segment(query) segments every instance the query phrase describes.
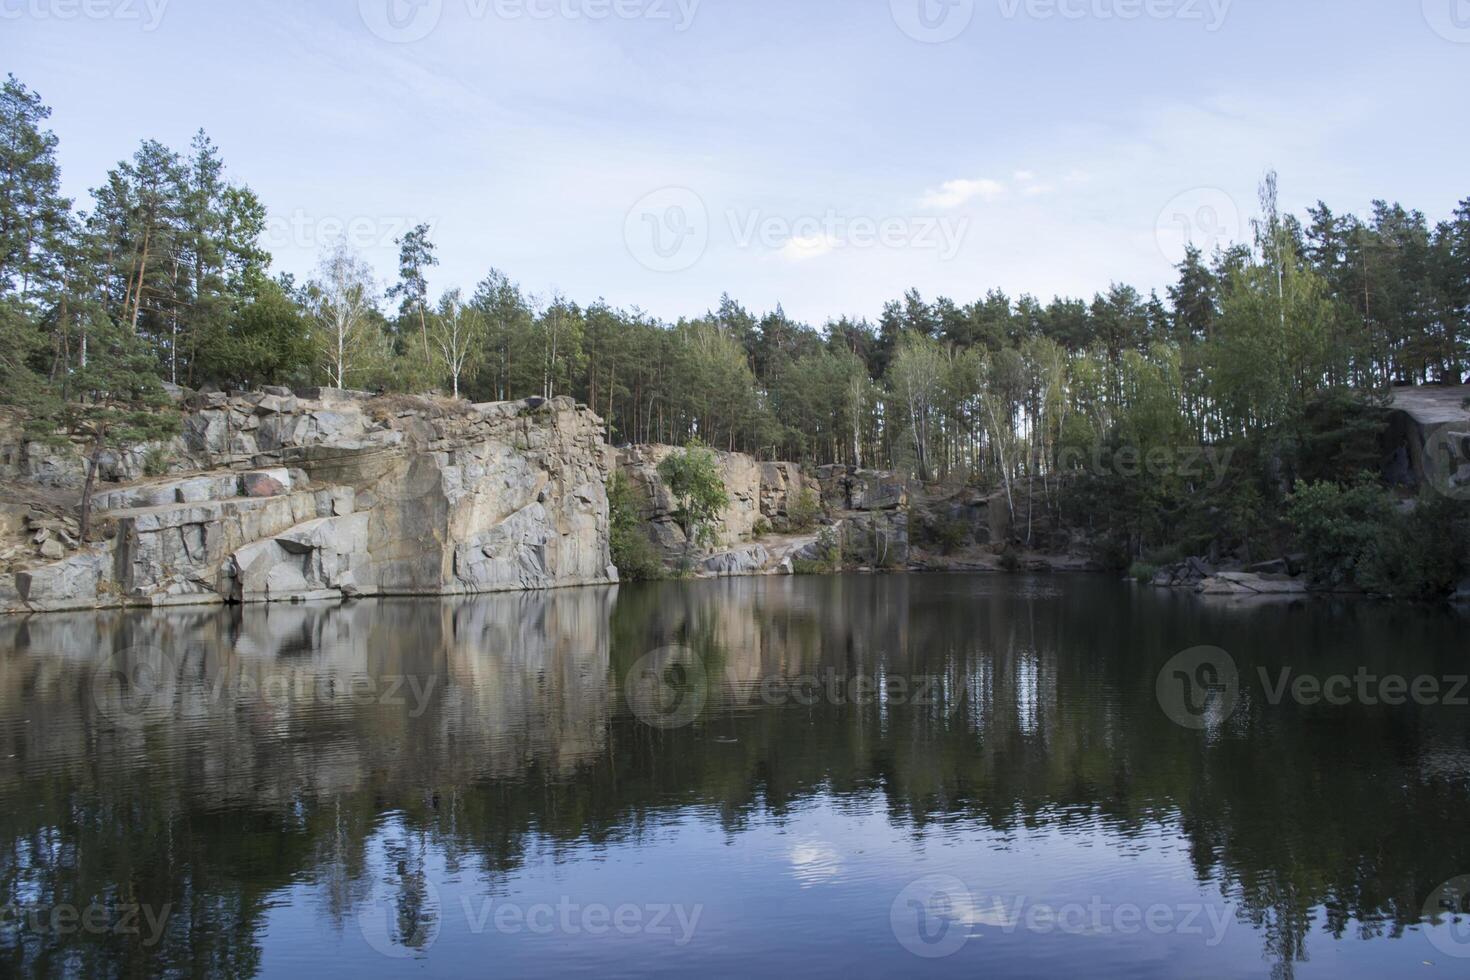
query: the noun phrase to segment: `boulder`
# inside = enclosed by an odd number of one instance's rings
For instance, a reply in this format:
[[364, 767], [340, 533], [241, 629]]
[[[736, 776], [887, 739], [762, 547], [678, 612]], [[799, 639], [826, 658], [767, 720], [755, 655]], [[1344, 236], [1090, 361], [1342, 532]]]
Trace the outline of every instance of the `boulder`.
[[710, 556], [700, 564], [699, 569], [702, 574], [713, 576], [731, 576], [752, 575], [762, 572], [770, 563], [771, 555], [765, 547], [759, 544], [754, 544], [749, 546]]
[[1306, 595], [1307, 589], [1305, 580], [1284, 575], [1260, 574], [1245, 572], [1222, 572], [1201, 582], [1197, 590], [1202, 594], [1217, 595]]
[[294, 395], [288, 395], [265, 394], [255, 408], [257, 415], [271, 415], [290, 414], [295, 412], [297, 404]]
[[89, 608], [98, 604], [101, 588], [107, 580], [106, 572], [111, 558], [104, 550], [94, 550], [75, 555], [58, 562], [19, 572], [15, 577], [15, 586], [20, 599], [30, 611], [54, 611]]
[[240, 491], [247, 497], [258, 498], [279, 496], [289, 491], [292, 481], [288, 470], [284, 468], [244, 473], [239, 478]]
[[1196, 587], [1195, 591], [1202, 595], [1255, 595], [1256, 593], [1240, 584], [1223, 578], [1211, 577], [1199, 583]]
[[1199, 557], [1190, 557], [1179, 563], [1160, 569], [1151, 584], [1162, 587], [1194, 588], [1215, 575], [1218, 570], [1216, 566]]
[[29, 508], [22, 504], [0, 503], [0, 539], [15, 537], [20, 535], [26, 531], [28, 526], [27, 519]]
[[371, 591], [371, 561], [367, 551], [369, 514], [338, 518], [323, 518], [303, 523], [272, 539], [251, 544], [235, 553], [233, 571], [234, 599], [245, 602], [273, 602], [341, 598]]
[[216, 390], [206, 391], [202, 390], [189, 397], [186, 403], [188, 407], [198, 410], [205, 409], [216, 409], [224, 407], [228, 402], [228, 395], [224, 392]]

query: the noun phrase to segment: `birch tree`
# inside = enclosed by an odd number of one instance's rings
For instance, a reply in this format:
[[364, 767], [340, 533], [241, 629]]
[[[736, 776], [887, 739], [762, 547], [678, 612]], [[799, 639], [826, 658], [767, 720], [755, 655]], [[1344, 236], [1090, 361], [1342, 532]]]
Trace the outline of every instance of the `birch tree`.
[[936, 342], [918, 333], [908, 332], [900, 337], [897, 354], [890, 367], [891, 388], [895, 401], [903, 413], [915, 453], [919, 479], [926, 481], [930, 478], [930, 426], [944, 377], [944, 356]]
[[453, 397], [458, 400], [460, 396], [460, 384], [467, 368], [482, 349], [487, 335], [486, 321], [476, 308], [463, 303], [460, 290], [454, 289], [444, 294], [433, 317], [430, 330], [431, 340], [443, 368], [450, 377]]
[[996, 456], [1006, 495], [1008, 508], [1013, 525], [1015, 517], [1015, 506], [1013, 485], [1017, 443], [1015, 414], [1025, 386], [1024, 367], [1020, 354], [1012, 348], [1006, 348], [988, 355], [981, 361], [980, 400], [989, 441]]
[[307, 287], [307, 298], [314, 327], [313, 335], [321, 363], [335, 388], [345, 388], [349, 377], [372, 347], [377, 286], [370, 268], [360, 255], [344, 241], [340, 241], [324, 254], [316, 276]]

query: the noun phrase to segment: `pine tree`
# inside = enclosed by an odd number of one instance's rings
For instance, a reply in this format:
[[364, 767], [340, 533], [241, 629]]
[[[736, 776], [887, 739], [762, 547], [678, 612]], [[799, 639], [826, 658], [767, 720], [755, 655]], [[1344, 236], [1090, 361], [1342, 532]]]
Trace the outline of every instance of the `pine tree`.
[[157, 375], [156, 362], [146, 343], [130, 330], [113, 322], [94, 306], [89, 334], [89, 352], [85, 366], [73, 371], [67, 383], [68, 392], [57, 407], [64, 430], [87, 441], [86, 470], [81, 503], [80, 528], [84, 541], [90, 530], [92, 499], [102, 454], [175, 434], [179, 424]]
[[400, 249], [399, 281], [387, 291], [388, 298], [400, 300], [400, 319], [415, 321], [421, 336], [423, 358], [426, 364], [432, 360], [428, 330], [428, 287], [426, 273], [428, 269], [438, 264], [434, 244], [429, 240], [430, 228], [427, 224], [420, 224], [403, 236], [395, 240]]
[[0, 294], [11, 294], [23, 309], [32, 310], [49, 300], [60, 279], [70, 202], [60, 194], [60, 171], [56, 159], [57, 137], [43, 126], [52, 111], [11, 74], [0, 89]]

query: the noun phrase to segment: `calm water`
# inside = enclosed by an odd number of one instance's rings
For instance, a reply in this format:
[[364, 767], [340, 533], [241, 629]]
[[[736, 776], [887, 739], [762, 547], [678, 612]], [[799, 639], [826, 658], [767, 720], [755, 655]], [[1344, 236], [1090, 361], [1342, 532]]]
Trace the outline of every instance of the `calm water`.
[[[630, 975], [1283, 976], [1470, 975], [1470, 924], [1454, 919], [1470, 867], [1470, 710], [1454, 679], [1470, 672], [1470, 618], [1417, 607], [1216, 604], [1089, 578], [931, 577], [740, 580], [441, 601], [77, 615], [0, 622], [0, 973], [9, 975], [608, 976]], [[1282, 666], [1298, 677], [1434, 678], [1440, 692], [1403, 706], [1378, 703], [1372, 679], [1330, 704], [1278, 692]], [[1217, 655], [1170, 660], [1201, 644], [1229, 652], [1234, 672]]]

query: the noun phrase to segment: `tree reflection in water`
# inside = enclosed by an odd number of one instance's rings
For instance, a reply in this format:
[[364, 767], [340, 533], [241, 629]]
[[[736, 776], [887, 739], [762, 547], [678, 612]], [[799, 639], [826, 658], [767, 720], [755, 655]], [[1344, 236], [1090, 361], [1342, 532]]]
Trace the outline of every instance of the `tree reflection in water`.
[[[441, 924], [432, 893], [438, 876], [467, 877], [491, 889], [536, 854], [638, 841], [673, 820], [715, 820], [728, 835], [818, 800], [882, 811], [897, 837], [983, 829], [998, 843], [1020, 830], [1087, 833], [1116, 848], [1145, 848], [1164, 831], [1187, 839], [1194, 878], [1235, 902], [1280, 976], [1324, 941], [1400, 937], [1436, 886], [1470, 868], [1463, 823], [1470, 797], [1470, 708], [1270, 703], [1257, 671], [1464, 675], [1464, 619], [1437, 610], [1357, 604], [1216, 605], [1092, 580], [954, 577], [759, 580], [670, 584], [456, 600], [60, 615], [0, 622], [0, 889], [9, 907], [166, 905], [171, 911], [156, 947], [131, 934], [0, 929], [4, 973], [251, 975], [261, 967], [263, 919], [283, 889], [309, 882], [318, 916], [344, 929], [377, 895], [392, 894], [390, 930], [403, 947], [424, 947]], [[1159, 668], [1178, 651], [1204, 642], [1230, 651], [1241, 668], [1242, 694], [1236, 713], [1202, 733], [1173, 725], [1154, 699]], [[648, 654], [668, 647], [696, 658], [668, 682], [703, 685], [693, 722], [661, 727], [640, 722], [623, 683]]]

